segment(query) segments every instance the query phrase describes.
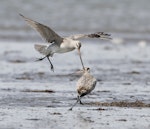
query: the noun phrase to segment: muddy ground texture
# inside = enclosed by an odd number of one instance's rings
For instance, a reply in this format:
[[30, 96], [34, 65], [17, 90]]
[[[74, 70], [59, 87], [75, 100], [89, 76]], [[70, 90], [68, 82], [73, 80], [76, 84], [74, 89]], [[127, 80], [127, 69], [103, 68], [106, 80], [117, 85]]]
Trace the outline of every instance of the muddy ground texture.
[[35, 62], [35, 59], [42, 56], [34, 50], [33, 43], [1, 43], [0, 44], [0, 87], [0, 129], [14, 129], [18, 128], [23, 129], [29, 128], [44, 129], [48, 129], [52, 128], [57, 129], [71, 129], [75, 128], [92, 129], [115, 129], [117, 128], [124, 129], [128, 128], [133, 129], [150, 129], [150, 50], [150, 45], [146, 43], [146, 46], [141, 46], [137, 44], [111, 44], [106, 42], [101, 44], [96, 42], [94, 43], [88, 43], [84, 44], [81, 50], [85, 66], [91, 67], [91, 74], [96, 77], [98, 81], [95, 90], [90, 94], [82, 98], [83, 105], [78, 104], [72, 111], [67, 110], [71, 107], [71, 105], [75, 103], [77, 94], [76, 91], [76, 83], [79, 78], [79, 76], [71, 74], [81, 68], [81, 65], [76, 51], [60, 55], [61, 54], [56, 54], [52, 60], [54, 65], [55, 73], [51, 71], [47, 60], [40, 62]]

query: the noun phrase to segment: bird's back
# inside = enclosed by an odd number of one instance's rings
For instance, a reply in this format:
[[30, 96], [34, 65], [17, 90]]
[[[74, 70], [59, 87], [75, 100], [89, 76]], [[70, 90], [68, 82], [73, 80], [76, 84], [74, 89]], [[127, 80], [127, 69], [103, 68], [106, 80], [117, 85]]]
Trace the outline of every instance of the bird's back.
[[77, 84], [77, 90], [79, 95], [82, 96], [83, 96], [89, 93], [95, 88], [96, 84], [96, 79], [89, 73], [84, 73], [78, 81]]

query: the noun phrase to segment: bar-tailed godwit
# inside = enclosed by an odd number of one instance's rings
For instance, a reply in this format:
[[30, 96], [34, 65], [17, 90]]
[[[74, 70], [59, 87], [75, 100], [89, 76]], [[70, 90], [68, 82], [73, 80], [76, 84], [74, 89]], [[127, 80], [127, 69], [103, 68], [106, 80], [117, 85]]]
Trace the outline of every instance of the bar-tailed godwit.
[[76, 105], [79, 101], [81, 105], [82, 104], [81, 100], [81, 96], [82, 97], [88, 94], [95, 88], [97, 80], [90, 74], [90, 68], [85, 67], [82, 71], [80, 71], [82, 74], [81, 78], [78, 80], [77, 85], [77, 93], [78, 91], [77, 101], [75, 103], [69, 110], [72, 110], [75, 105]]
[[78, 52], [81, 62], [83, 68], [84, 70], [84, 65], [82, 59], [80, 50], [81, 46], [81, 41], [80, 43], [79, 39], [88, 37], [91, 38], [109, 39], [111, 39], [110, 36], [110, 34], [107, 34], [103, 32], [99, 32], [90, 34], [79, 34], [64, 38], [60, 36], [56, 33], [50, 28], [49, 27], [37, 22], [30, 19], [26, 17], [21, 14], [19, 15], [24, 18], [27, 23], [34, 29], [39, 32], [42, 37], [43, 38], [47, 41], [45, 42], [52, 43], [48, 46], [44, 45], [35, 44], [35, 49], [40, 53], [44, 55], [44, 57], [42, 58], [40, 58], [36, 61], [40, 61], [46, 58], [47, 58], [51, 66], [51, 70], [54, 71], [54, 68], [52, 62], [51, 62], [49, 57], [52, 57], [54, 53], [65, 53], [73, 50], [76, 49], [78, 50]]

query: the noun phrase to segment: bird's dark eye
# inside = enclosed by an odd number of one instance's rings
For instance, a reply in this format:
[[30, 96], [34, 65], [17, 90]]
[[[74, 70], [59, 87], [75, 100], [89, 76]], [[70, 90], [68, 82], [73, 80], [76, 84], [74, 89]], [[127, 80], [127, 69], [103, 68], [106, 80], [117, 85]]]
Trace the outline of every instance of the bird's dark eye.
[[87, 70], [90, 70], [90, 68], [87, 68]]

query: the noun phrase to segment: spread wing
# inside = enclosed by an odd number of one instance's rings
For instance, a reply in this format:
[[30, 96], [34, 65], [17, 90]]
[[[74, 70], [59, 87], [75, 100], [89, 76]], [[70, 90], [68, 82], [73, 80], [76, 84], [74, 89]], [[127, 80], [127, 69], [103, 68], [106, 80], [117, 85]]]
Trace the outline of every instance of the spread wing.
[[68, 37], [75, 40], [83, 38], [97, 38], [109, 40], [113, 38], [109, 37], [112, 35], [102, 32], [95, 32], [97, 33], [87, 34], [79, 34]]
[[34, 29], [38, 32], [39, 32], [43, 39], [44, 38], [47, 42], [51, 43], [54, 42], [60, 44], [62, 41], [64, 39], [57, 34], [50, 28], [42, 24], [32, 20], [26, 17], [21, 14], [19, 15], [24, 18], [27, 23]]

